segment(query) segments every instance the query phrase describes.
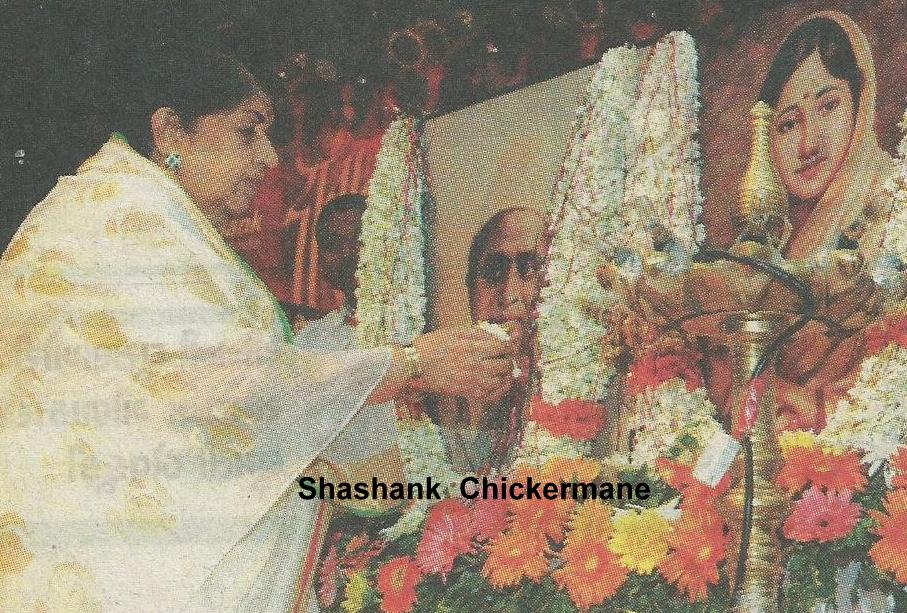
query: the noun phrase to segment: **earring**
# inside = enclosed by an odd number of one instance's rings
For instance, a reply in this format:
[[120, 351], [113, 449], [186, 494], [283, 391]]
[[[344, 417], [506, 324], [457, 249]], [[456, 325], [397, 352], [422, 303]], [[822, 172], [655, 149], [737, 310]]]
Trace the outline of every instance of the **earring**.
[[179, 153], [173, 152], [168, 155], [164, 161], [165, 166], [172, 171], [177, 172], [181, 169], [183, 161], [182, 157]]

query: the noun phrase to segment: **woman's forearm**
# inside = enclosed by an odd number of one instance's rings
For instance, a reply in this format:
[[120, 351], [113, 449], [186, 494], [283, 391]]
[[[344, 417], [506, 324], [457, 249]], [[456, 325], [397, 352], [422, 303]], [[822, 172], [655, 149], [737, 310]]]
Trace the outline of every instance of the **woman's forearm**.
[[402, 394], [412, 379], [411, 368], [407, 365], [408, 360], [402, 348], [394, 346], [389, 367], [385, 376], [372, 392], [366, 400], [366, 404], [379, 404], [393, 400]]

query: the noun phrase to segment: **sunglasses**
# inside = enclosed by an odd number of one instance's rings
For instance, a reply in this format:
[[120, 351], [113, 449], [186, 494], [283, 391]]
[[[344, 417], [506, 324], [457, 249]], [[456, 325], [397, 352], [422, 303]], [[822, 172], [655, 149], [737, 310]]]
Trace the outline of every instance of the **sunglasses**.
[[526, 281], [536, 279], [541, 271], [542, 264], [541, 259], [535, 254], [530, 252], [518, 253], [514, 258], [502, 253], [491, 253], [486, 256], [479, 269], [479, 278], [492, 285], [501, 285], [507, 278], [514, 266], [521, 280]]

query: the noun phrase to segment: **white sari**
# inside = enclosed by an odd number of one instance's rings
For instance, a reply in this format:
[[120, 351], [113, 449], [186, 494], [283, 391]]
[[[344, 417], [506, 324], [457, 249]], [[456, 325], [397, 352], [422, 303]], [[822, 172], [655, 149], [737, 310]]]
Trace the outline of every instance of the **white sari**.
[[300, 499], [297, 478], [329, 465], [334, 476], [348, 464], [383, 457], [394, 441], [393, 417], [385, 411], [356, 416], [362, 404], [386, 372], [391, 357], [388, 349], [312, 354], [295, 347], [284, 317], [266, 288], [235, 255], [183, 191], [161, 169], [114, 138], [71, 177], [65, 177], [29, 215], [0, 261], [0, 611], [36, 613], [179, 612], [285, 612], [302, 607], [309, 587], [297, 588], [304, 564], [317, 552], [318, 534], [326, 528], [325, 505]]

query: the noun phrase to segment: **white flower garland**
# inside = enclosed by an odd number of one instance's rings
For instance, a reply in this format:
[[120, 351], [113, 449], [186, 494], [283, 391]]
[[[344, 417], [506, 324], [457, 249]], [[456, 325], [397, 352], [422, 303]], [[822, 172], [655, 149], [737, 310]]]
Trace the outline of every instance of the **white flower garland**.
[[642, 56], [639, 50], [623, 47], [607, 51], [589, 85], [587, 103], [578, 109], [574, 124], [574, 134], [548, 210], [553, 235], [549, 249], [548, 284], [541, 293], [539, 331], [542, 394], [545, 401], [554, 404], [569, 398], [598, 401], [605, 396], [606, 386], [614, 373], [613, 366], [602, 357], [601, 342], [607, 329], [589, 310], [595, 307], [602, 308], [615, 298], [598, 283], [596, 272], [602, 260], [598, 247], [612, 242], [611, 235], [620, 231], [618, 211], [621, 203], [625, 172], [624, 143], [627, 131], [627, 110], [632, 107]]
[[592, 452], [591, 443], [586, 441], [577, 441], [565, 436], [555, 436], [537, 422], [531, 421], [526, 424], [520, 445], [517, 452], [515, 461], [516, 465], [524, 464], [535, 467], [543, 467], [549, 460], [557, 458], [573, 459], [590, 456]]
[[838, 403], [835, 412], [830, 415], [826, 426], [817, 438], [822, 444], [833, 447], [859, 449], [866, 453], [865, 462], [872, 462], [887, 458], [896, 451], [898, 446], [907, 441], [907, 350], [895, 344], [891, 344], [880, 353], [865, 359], [861, 365], [858, 381]]
[[[410, 344], [424, 328], [426, 304], [425, 291], [422, 200], [425, 183], [421, 154], [415, 140], [414, 125], [412, 119], [402, 119], [391, 123], [383, 137], [362, 220], [360, 256], [357, 271], [357, 344], [365, 348], [391, 344]], [[445, 491], [461, 478], [451, 467], [440, 431], [427, 417], [409, 420], [398, 420], [399, 445], [407, 480], [422, 483], [428, 476], [440, 481]], [[394, 539], [415, 532], [420, 528], [430, 504], [427, 500], [410, 506], [397, 523], [384, 531], [385, 538]]]
[[384, 134], [374, 173], [369, 184], [368, 204], [362, 219], [361, 248], [357, 272], [357, 320], [356, 335], [359, 346], [369, 348], [390, 343], [409, 344], [425, 327], [424, 241], [422, 228], [421, 193], [423, 179], [420, 164], [413, 140], [413, 123], [411, 119], [394, 121]]
[[[898, 446], [907, 442], [907, 349], [891, 343], [878, 354], [868, 357], [862, 362], [857, 382], [838, 403], [819, 439], [823, 444], [841, 448], [855, 448], [866, 452], [865, 460], [870, 463], [885, 459], [895, 452]], [[885, 229], [882, 248], [885, 252], [903, 262], [907, 260], [907, 133], [897, 147], [902, 169], [886, 182], [886, 190], [893, 198], [893, 210]], [[907, 111], [899, 128], [907, 132]]]
[[699, 98], [697, 74], [697, 55], [692, 37], [687, 32], [674, 32], [665, 36], [656, 44], [643, 68], [636, 103], [630, 115], [630, 131], [627, 145], [629, 154], [623, 200], [622, 217], [626, 225], [627, 248], [634, 253], [645, 255], [654, 249], [651, 231], [653, 220], [661, 224], [673, 237], [684, 251], [691, 252], [704, 240], [705, 230], [700, 218], [702, 211], [702, 195], [699, 188], [700, 152], [697, 139], [698, 133]]
[[634, 432], [632, 451], [629, 456], [629, 463], [634, 466], [650, 465], [657, 459], [664, 456], [676, 445], [682, 448], [680, 460], [691, 465], [698, 459], [698, 452], [705, 448], [709, 441], [724, 430], [715, 417], [717, 413], [715, 405], [709, 400], [706, 390], [701, 387], [689, 392], [683, 379], [675, 377], [652, 389], [648, 389], [636, 396], [634, 409], [629, 419], [628, 428]]

